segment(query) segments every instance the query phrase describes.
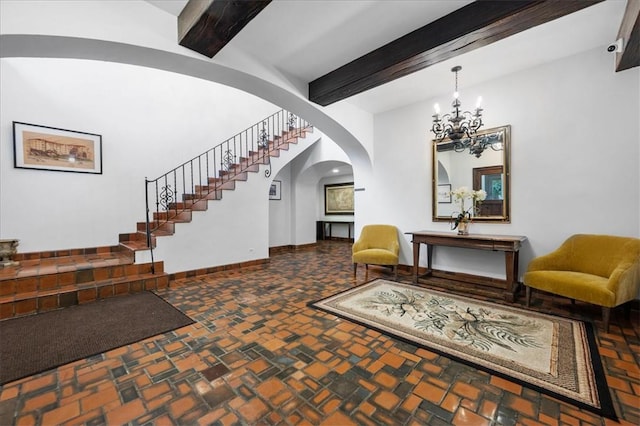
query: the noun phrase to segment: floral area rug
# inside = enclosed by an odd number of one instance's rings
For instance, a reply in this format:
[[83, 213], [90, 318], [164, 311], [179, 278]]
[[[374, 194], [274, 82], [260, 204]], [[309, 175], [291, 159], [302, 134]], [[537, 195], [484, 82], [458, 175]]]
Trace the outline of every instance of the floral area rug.
[[408, 342], [507, 379], [609, 418], [616, 419], [591, 326], [582, 322], [477, 300], [405, 284], [378, 279], [314, 303], [310, 305]]

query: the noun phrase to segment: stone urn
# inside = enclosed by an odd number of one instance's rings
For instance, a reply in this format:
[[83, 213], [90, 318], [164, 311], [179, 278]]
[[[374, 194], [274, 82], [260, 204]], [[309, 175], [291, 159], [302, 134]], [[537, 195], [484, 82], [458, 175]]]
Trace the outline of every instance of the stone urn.
[[0, 267], [11, 266], [17, 266], [20, 262], [13, 261], [12, 256], [16, 254], [19, 243], [19, 239], [0, 239]]

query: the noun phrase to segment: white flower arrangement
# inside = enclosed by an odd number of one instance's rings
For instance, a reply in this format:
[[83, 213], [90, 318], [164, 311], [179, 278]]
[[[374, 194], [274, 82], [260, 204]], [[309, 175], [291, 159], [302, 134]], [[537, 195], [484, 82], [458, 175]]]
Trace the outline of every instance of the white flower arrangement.
[[[478, 213], [478, 205], [487, 198], [486, 190], [470, 190], [467, 186], [463, 186], [451, 191], [451, 194], [454, 199], [454, 202], [460, 205], [460, 210], [453, 215], [454, 221], [451, 229], [456, 229], [462, 222], [466, 223], [471, 221], [472, 216]], [[467, 209], [465, 209], [465, 199], [469, 199], [471, 202], [471, 206]]]

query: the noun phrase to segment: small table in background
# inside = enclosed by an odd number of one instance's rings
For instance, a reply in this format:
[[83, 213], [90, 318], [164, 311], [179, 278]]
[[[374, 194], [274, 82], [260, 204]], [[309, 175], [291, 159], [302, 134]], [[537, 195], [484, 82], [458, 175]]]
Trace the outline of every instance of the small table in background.
[[[354, 221], [346, 221], [335, 220], [331, 221], [317, 221], [317, 240], [323, 240], [332, 238], [332, 225], [338, 224], [342, 225], [346, 224], [348, 229], [348, 239], [352, 241], [352, 230], [354, 225]], [[327, 224], [328, 226], [328, 233], [327, 230]]]

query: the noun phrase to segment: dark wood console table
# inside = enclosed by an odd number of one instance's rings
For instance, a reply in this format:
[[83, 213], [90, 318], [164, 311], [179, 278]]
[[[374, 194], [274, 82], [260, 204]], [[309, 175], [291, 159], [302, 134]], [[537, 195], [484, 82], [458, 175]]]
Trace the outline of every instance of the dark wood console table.
[[[323, 221], [317, 221], [318, 230], [317, 233], [317, 239], [320, 240], [332, 239], [332, 225], [347, 225], [348, 231], [348, 240], [351, 241], [352, 239], [352, 229], [354, 225], [354, 221], [341, 220], [337, 220], [329, 221], [325, 220]], [[326, 232], [326, 225], [328, 225], [328, 232]]]
[[[427, 262], [427, 276], [438, 278], [442, 282], [451, 281], [451, 283], [464, 282], [496, 288], [500, 290], [507, 301], [514, 302], [517, 288], [519, 250], [528, 237], [522, 236], [473, 234], [461, 235], [451, 232], [419, 231], [417, 232], [407, 232], [412, 235], [413, 251], [413, 282], [418, 283], [418, 278], [420, 250], [420, 244], [426, 244], [428, 257]], [[506, 280], [437, 270], [432, 269], [432, 263], [433, 247], [442, 246], [497, 251], [505, 252]]]

